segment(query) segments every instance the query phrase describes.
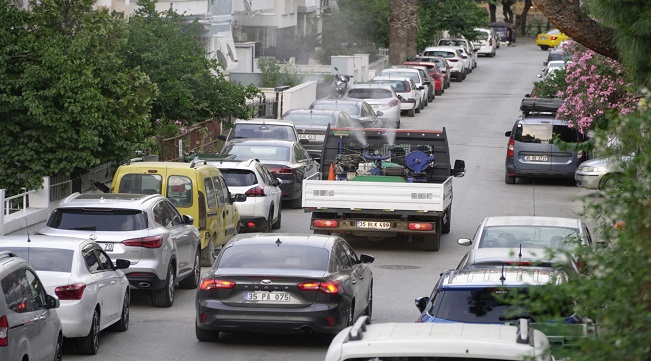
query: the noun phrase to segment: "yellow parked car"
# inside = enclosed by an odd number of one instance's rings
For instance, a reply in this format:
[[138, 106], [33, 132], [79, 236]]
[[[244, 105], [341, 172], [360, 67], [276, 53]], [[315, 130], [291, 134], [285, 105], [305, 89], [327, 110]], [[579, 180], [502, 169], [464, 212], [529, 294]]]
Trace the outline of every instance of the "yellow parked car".
[[202, 161], [194, 161], [190, 163], [172, 162], [137, 162], [121, 166], [116, 170], [111, 187], [111, 193], [160, 194], [166, 197], [173, 203], [180, 213], [191, 216], [195, 220], [194, 224], [200, 232], [202, 240], [201, 266], [211, 266], [215, 257], [215, 249], [222, 246], [240, 230], [240, 215], [233, 203], [245, 201], [247, 197], [243, 194], [231, 195], [219, 169]]
[[550, 48], [555, 48], [562, 42], [560, 41], [569, 40], [568, 36], [557, 29], [554, 29], [547, 32], [548, 33], [538, 34], [536, 37], [536, 45], [540, 47], [543, 50], [547, 50]]

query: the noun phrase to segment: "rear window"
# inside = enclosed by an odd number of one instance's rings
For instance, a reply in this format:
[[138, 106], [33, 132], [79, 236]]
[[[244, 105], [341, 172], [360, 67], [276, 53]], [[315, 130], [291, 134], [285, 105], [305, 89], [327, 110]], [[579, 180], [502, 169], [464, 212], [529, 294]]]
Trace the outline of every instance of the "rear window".
[[220, 169], [221, 173], [228, 187], [251, 186], [257, 184], [257, 180], [255, 175], [252, 171], [239, 169]]
[[411, 90], [408, 82], [406, 81], [394, 80], [388, 80], [382, 79], [384, 80], [373, 80], [373, 82], [384, 84], [388, 84], [391, 85], [395, 92], [403, 93], [406, 92], [410, 92]]
[[552, 125], [550, 122], [545, 124], [518, 124], [514, 137], [514, 140], [525, 143], [532, 143], [549, 144], [553, 143], [554, 137], [558, 137], [561, 141], [573, 143], [578, 142], [582, 140], [576, 129], [563, 125]]
[[321, 126], [334, 125], [335, 121], [334, 115], [319, 114], [299, 113], [289, 113], [282, 118], [293, 122], [295, 126]]
[[122, 176], [118, 189], [118, 193], [147, 194], [162, 194], [162, 176], [158, 174], [126, 174]]
[[479, 248], [493, 247], [504, 248], [504, 247], [517, 248], [521, 246], [525, 248], [550, 248], [554, 249], [566, 247], [570, 247], [573, 241], [579, 241], [579, 235], [577, 229], [565, 227], [537, 226], [528, 225], [530, 226], [495, 226], [485, 228], [482, 237], [479, 241]]
[[426, 51], [422, 54], [426, 56], [435, 56], [447, 58], [454, 58], [455, 56], [454, 52], [444, 51]]
[[466, 44], [464, 41], [458, 40], [443, 39], [439, 41], [438, 45], [443, 46], [465, 46]]
[[57, 229], [72, 230], [111, 231], [132, 231], [146, 229], [148, 226], [146, 214], [139, 210], [119, 209], [104, 208], [100, 209], [81, 208], [59, 208], [54, 210], [47, 223], [47, 226]]
[[420, 79], [419, 74], [412, 72], [401, 72], [387, 71], [383, 71], [379, 74], [382, 76], [392, 76], [403, 77], [412, 79], [415, 83], [420, 83]]
[[230, 247], [223, 251], [218, 264], [218, 268], [224, 268], [247, 269], [253, 268], [311, 270], [326, 271], [328, 268], [329, 252], [322, 248], [299, 246], [285, 245], [277, 246], [276, 244], [266, 245], [255, 244], [253, 245], [239, 245], [234, 247]]
[[232, 144], [223, 148], [217, 157], [230, 159], [243, 160], [254, 159], [274, 161], [289, 161], [290, 159], [289, 148], [285, 147], [265, 145]]
[[352, 89], [347, 92], [347, 97], [358, 99], [381, 99], [392, 98], [393, 96], [392, 92], [387, 89]]
[[[4, 247], [4, 246], [0, 248], [0, 252], [5, 251], [12, 251], [19, 257], [27, 261], [37, 272], [40, 271], [63, 272], [69, 273], [71, 272], [74, 250], [51, 248]], [[56, 263], [52, 261], [56, 259]]]
[[344, 111], [354, 117], [359, 117], [361, 114], [361, 108], [354, 104], [341, 103], [329, 102], [317, 102], [313, 107], [313, 109], [337, 110]]
[[241, 138], [248, 139], [252, 138], [257, 139], [279, 139], [296, 141], [296, 135], [293, 127], [286, 125], [262, 124], [256, 124], [236, 123], [229, 137], [233, 139]]

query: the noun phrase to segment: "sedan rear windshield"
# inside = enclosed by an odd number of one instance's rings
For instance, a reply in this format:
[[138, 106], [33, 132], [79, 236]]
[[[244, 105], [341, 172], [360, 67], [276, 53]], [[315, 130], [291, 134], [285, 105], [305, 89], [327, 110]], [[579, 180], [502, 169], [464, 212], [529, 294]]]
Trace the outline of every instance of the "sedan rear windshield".
[[500, 248], [507, 247], [516, 248], [520, 246], [527, 248], [550, 248], [554, 249], [568, 247], [575, 241], [579, 241], [579, 234], [576, 228], [541, 226], [527, 225], [529, 226], [498, 226], [486, 227], [483, 232], [482, 237], [479, 241], [479, 248], [494, 247]]
[[280, 146], [264, 145], [230, 144], [232, 145], [224, 147], [217, 157], [240, 160], [257, 159], [271, 161], [290, 161], [290, 148]]
[[514, 138], [515, 141], [527, 143], [534, 143], [549, 144], [553, 143], [553, 138], [558, 137], [561, 141], [573, 143], [583, 140], [577, 130], [564, 125], [553, 125], [549, 122], [544, 124], [518, 124]]
[[159, 174], [126, 174], [121, 178], [118, 190], [119, 193], [146, 194], [162, 194], [162, 176]]
[[361, 107], [355, 104], [340, 103], [330, 102], [317, 102], [313, 107], [313, 109], [335, 110], [339, 110], [343, 111], [347, 113], [353, 117], [359, 117], [361, 114]]
[[220, 168], [221, 173], [228, 187], [251, 186], [257, 184], [257, 180], [255, 175], [252, 171], [239, 169], [224, 169]]
[[434, 56], [448, 58], [453, 58], [455, 57], [455, 53], [454, 52], [444, 51], [425, 51], [423, 55], [428, 56]]
[[58, 229], [71, 230], [112, 231], [131, 231], [147, 229], [148, 227], [146, 214], [139, 210], [102, 208], [98, 209], [86, 208], [59, 208], [54, 210], [48, 221], [47, 226]]
[[392, 98], [393, 94], [390, 90], [386, 89], [379, 89], [352, 89], [347, 92], [347, 97], [351, 98], [360, 99], [381, 99]]
[[326, 271], [328, 268], [329, 252], [323, 248], [289, 245], [283, 245], [279, 246], [275, 244], [265, 245], [254, 244], [250, 245], [239, 245], [225, 249], [220, 257], [218, 268], [224, 268], [247, 269], [254, 268], [277, 269], [308, 270], [313, 270]]
[[384, 84], [388, 84], [391, 85], [395, 92], [402, 93], [411, 91], [409, 84], [410, 83], [406, 81], [394, 80], [382, 79], [384, 80], [374, 80], [373, 82]]
[[328, 124], [333, 125], [335, 124], [335, 118], [333, 115], [319, 114], [315, 114], [297, 113], [295, 114], [291, 113], [284, 116], [283, 119], [292, 121], [295, 126], [327, 126]]
[[287, 125], [279, 125], [275, 124], [271, 125], [267, 124], [254, 124], [237, 123], [228, 138], [235, 139], [241, 138], [246, 139], [252, 138], [259, 139], [279, 139], [295, 141], [297, 140], [294, 128]]
[[421, 82], [419, 74], [412, 72], [400, 72], [388, 71], [384, 71], [379, 74], [382, 76], [393, 76], [411, 78], [415, 83], [419, 83]]
[[0, 248], [0, 252], [5, 251], [12, 251], [19, 257], [25, 260], [37, 271], [65, 272], [70, 274], [72, 267], [72, 263], [74, 252], [73, 250], [52, 248], [20, 247], [8, 247], [4, 246]]

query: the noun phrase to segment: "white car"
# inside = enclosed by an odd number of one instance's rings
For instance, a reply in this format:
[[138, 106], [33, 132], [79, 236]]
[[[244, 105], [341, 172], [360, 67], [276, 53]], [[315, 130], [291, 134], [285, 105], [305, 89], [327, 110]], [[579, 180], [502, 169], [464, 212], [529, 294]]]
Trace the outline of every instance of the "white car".
[[391, 85], [397, 95], [398, 95], [401, 102], [400, 107], [401, 111], [405, 111], [409, 117], [414, 117], [416, 113], [420, 113], [421, 92], [411, 78], [403, 77], [377, 76], [371, 80], [371, 83], [384, 84]]
[[542, 69], [543, 73], [539, 74], [537, 74], [537, 77], [540, 78], [545, 79], [551, 76], [557, 71], [561, 69], [565, 69], [567, 65], [568, 62], [567, 62], [563, 60], [558, 60], [556, 61], [550, 61], [548, 62], [546, 67]]
[[130, 301], [129, 282], [122, 270], [128, 268], [131, 263], [127, 260], [117, 259], [115, 265], [106, 252], [96, 243], [87, 239], [38, 235], [14, 235], [0, 238], [0, 251], [10, 250], [30, 263], [37, 273], [47, 293], [54, 294], [59, 298], [60, 306], [57, 310], [62, 326], [63, 336], [68, 340], [76, 341], [79, 353], [92, 355], [98, 352], [100, 331], [109, 328], [115, 331], [127, 331], [129, 324], [129, 305]]
[[461, 54], [460, 50], [458, 48], [450, 47], [426, 47], [422, 55], [425, 57], [431, 56], [436, 57], [442, 57], [446, 59], [451, 67], [451, 75], [455, 80], [460, 82], [464, 80], [468, 73], [468, 63], [467, 56]]
[[215, 166], [220, 170], [229, 190], [233, 194], [241, 193], [246, 195], [246, 201], [235, 204], [240, 214], [241, 231], [246, 232], [258, 231], [265, 232], [281, 228], [281, 202], [282, 192], [280, 188], [282, 181], [270, 173], [267, 167], [254, 158], [246, 161], [208, 161], [208, 164]]
[[464, 38], [444, 38], [439, 40], [438, 46], [448, 46], [463, 49], [464, 53], [469, 57], [470, 65], [470, 71], [477, 67], [477, 52], [474, 45], [468, 40]]
[[498, 41], [495, 41], [496, 37], [492, 29], [482, 28], [477, 28], [473, 29], [478, 33], [478, 36], [475, 43], [478, 47], [477, 54], [482, 55], [489, 57], [494, 57], [496, 54], [496, 52]]
[[419, 92], [420, 100], [420, 108], [421, 110], [428, 105], [428, 85], [426, 84], [426, 80], [418, 69], [403, 67], [401, 68], [391, 68], [383, 69], [377, 76], [397, 77], [401, 78], [403, 77], [407, 77], [413, 80], [416, 85]]
[[385, 127], [390, 127], [396, 129], [400, 127], [401, 102], [392, 86], [388, 84], [366, 83], [358, 83], [350, 85], [344, 97], [365, 101], [370, 104], [374, 111], [378, 111], [382, 113], [379, 117], [383, 122]]

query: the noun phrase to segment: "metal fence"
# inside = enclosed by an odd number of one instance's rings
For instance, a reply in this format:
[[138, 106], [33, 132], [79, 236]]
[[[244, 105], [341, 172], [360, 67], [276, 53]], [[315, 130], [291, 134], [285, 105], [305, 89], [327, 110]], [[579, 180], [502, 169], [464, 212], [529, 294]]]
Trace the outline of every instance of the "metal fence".
[[161, 153], [159, 157], [161, 161], [181, 161], [183, 156], [192, 152], [201, 153], [218, 152], [220, 143], [217, 138], [221, 133], [221, 120], [214, 119], [195, 124], [186, 133], [170, 138], [161, 140]]
[[94, 182], [107, 183], [112, 180], [114, 173], [117, 168], [117, 164], [114, 162], [107, 162], [90, 169], [88, 172], [76, 177], [72, 178], [66, 175], [56, 175], [51, 177], [50, 194], [50, 201], [53, 202], [62, 199], [75, 192], [83, 192], [94, 188]]
[[279, 104], [279, 100], [277, 97], [274, 99], [269, 99], [263, 96], [255, 98], [252, 103], [248, 104], [254, 109], [254, 118], [260, 118], [277, 119], [278, 115]]

